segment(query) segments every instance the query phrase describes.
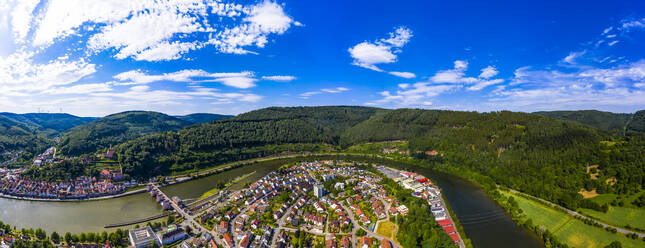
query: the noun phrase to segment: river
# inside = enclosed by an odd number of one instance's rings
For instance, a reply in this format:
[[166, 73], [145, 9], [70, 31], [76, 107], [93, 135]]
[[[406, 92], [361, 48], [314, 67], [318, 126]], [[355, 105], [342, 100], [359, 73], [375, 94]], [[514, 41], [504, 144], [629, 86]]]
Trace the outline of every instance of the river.
[[[15, 200], [0, 198], [0, 220], [19, 228], [42, 228], [48, 232], [56, 230], [60, 233], [69, 232], [77, 233], [84, 232], [101, 232], [105, 230], [103, 225], [122, 222], [154, 216], [161, 213], [160, 207], [148, 194], [144, 193], [120, 198], [98, 201], [76, 202], [35, 202]], [[505, 212], [476, 185], [466, 180], [450, 175], [415, 166], [403, 169], [413, 169], [436, 182], [441, 188], [447, 201], [451, 206], [461, 223], [467, 236], [476, 248], [485, 247], [493, 247], [510, 248], [521, 247], [530, 248], [543, 246], [537, 239], [515, 224]], [[279, 167], [280, 163], [261, 163], [233, 169], [217, 174], [183, 183], [161, 188], [168, 196], [178, 196], [184, 199], [190, 199], [197, 198], [220, 183], [226, 183], [239, 176], [255, 172], [234, 186], [239, 188], [246, 182], [255, 181]]]
[[466, 234], [467, 238], [471, 239], [473, 246], [478, 248], [483, 247], [513, 248], [520, 247], [524, 248], [545, 247], [536, 237], [514, 223], [508, 214], [485, 193], [481, 187], [467, 180], [447, 174], [435, 171], [428, 168], [421, 168], [417, 166], [403, 166], [403, 169], [412, 170], [429, 178], [438, 185], [441, 189], [445, 199], [451, 207], [461, 224]]

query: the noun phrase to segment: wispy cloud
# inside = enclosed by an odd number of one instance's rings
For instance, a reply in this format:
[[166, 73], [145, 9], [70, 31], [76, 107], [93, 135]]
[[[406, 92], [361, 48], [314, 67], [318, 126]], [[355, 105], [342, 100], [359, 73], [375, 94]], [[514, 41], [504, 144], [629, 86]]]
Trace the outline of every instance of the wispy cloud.
[[264, 80], [267, 80], [279, 82], [288, 82], [298, 79], [294, 76], [278, 75], [274, 76], [264, 76], [260, 77]]
[[303, 99], [307, 99], [312, 96], [317, 95], [319, 95], [325, 93], [329, 93], [334, 94], [341, 93], [347, 91], [351, 90], [350, 89], [345, 87], [337, 87], [335, 88], [324, 88], [318, 91], [311, 91], [302, 93], [298, 96]]

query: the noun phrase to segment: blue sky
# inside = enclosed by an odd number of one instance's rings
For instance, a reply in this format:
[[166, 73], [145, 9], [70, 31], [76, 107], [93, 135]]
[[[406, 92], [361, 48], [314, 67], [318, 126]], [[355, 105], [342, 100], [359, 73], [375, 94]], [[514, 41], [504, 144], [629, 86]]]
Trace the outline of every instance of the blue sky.
[[151, 110], [174, 114], [201, 112], [235, 114], [270, 106], [355, 105], [391, 108], [416, 108], [484, 111], [507, 110], [520, 111], [594, 109], [616, 112], [631, 112], [645, 108], [645, 1], [498, 1], [494, 3], [478, 1], [443, 2], [427, 1], [212, 1], [198, 0], [134, 1], [108, 0], [98, 1], [76, 0], [0, 0], [0, 111], [19, 112], [66, 112], [83, 116], [99, 116], [127, 110]]

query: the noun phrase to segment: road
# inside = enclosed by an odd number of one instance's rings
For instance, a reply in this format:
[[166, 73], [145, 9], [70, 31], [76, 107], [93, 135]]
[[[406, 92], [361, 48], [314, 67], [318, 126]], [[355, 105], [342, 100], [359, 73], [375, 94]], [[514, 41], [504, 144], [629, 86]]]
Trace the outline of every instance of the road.
[[227, 247], [225, 242], [219, 238], [218, 234], [213, 231], [208, 230], [194, 220], [197, 215], [191, 215], [186, 212], [178, 205], [174, 202], [162, 191], [155, 184], [151, 184], [154, 191], [155, 190], [164, 197], [164, 199], [169, 201], [174, 210], [185, 219], [183, 223], [186, 225], [199, 229], [199, 232], [211, 234], [216, 243], [222, 247]]
[[579, 217], [583, 219], [591, 220], [599, 224], [604, 228], [610, 227], [616, 229], [618, 233], [626, 234], [630, 234], [634, 233], [638, 235], [639, 239], [645, 237], [645, 234], [634, 231], [629, 230], [619, 227], [607, 224], [594, 219], [592, 219], [577, 212], [566, 208], [559, 205], [540, 198], [523, 193], [515, 190], [509, 189], [510, 192], [521, 196], [535, 200], [556, 208], [563, 210], [569, 214], [573, 216]]
[[[381, 240], [385, 239], [390, 240], [394, 248], [398, 248], [401, 246], [395, 242], [384, 236], [377, 233], [375, 233], [367, 229], [360, 225], [359, 224], [354, 217], [354, 212], [347, 208], [344, 204], [340, 203], [341, 207], [347, 212], [350, 219], [354, 226], [359, 228], [363, 230], [369, 235], [378, 239]], [[352, 242], [355, 246], [352, 247], [359, 247], [357, 237], [355, 233], [359, 229], [355, 228], [354, 228], [352, 240]]]

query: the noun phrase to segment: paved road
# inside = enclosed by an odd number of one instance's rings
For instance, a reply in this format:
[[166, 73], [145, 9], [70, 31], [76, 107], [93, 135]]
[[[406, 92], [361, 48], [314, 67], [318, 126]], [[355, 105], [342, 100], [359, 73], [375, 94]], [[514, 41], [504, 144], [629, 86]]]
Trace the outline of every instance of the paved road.
[[[360, 225], [359, 224], [354, 217], [354, 212], [353, 212], [343, 204], [341, 202], [341, 206], [348, 214], [348, 215], [354, 226], [364, 230], [366, 233], [380, 240], [386, 239], [391, 241], [393, 242], [391, 242], [394, 248], [398, 248], [401, 246], [395, 242], [384, 236], [377, 233], [375, 233], [367, 229]], [[356, 246], [353, 247], [359, 247], [358, 244], [357, 238], [355, 234], [358, 229], [356, 228], [355, 228], [353, 233], [352, 244], [353, 242]]]
[[540, 198], [523, 193], [515, 190], [509, 189], [510, 192], [538, 201], [551, 206], [565, 211], [569, 214], [573, 216], [577, 216], [583, 219], [586, 219], [591, 220], [599, 224], [604, 228], [605, 228], [609, 227], [614, 228], [619, 232], [625, 234], [630, 234], [634, 233], [638, 235], [638, 237], [642, 238], [645, 237], [645, 234], [625, 229], [615, 226], [604, 223], [594, 219], [592, 219], [577, 212], [566, 208], [556, 204]]
[[195, 215], [191, 215], [187, 213], [178, 205], [174, 202], [163, 192], [155, 184], [151, 184], [153, 188], [153, 190], [157, 190], [158, 193], [163, 195], [165, 199], [170, 201], [171, 205], [177, 213], [185, 219], [183, 223], [190, 226], [198, 228], [199, 232], [212, 234], [211, 235], [217, 244], [223, 247], [227, 247], [226, 243], [218, 237], [218, 234], [213, 231], [208, 230], [194, 220]]

